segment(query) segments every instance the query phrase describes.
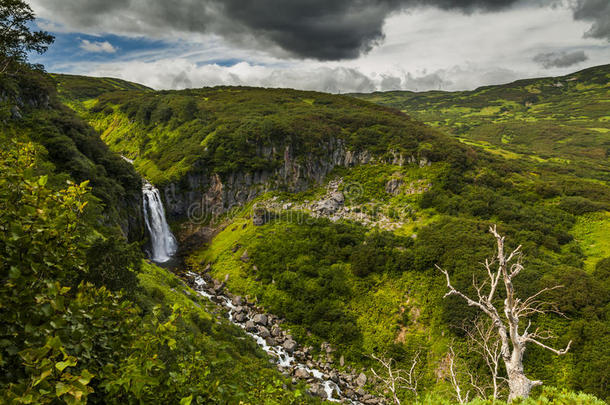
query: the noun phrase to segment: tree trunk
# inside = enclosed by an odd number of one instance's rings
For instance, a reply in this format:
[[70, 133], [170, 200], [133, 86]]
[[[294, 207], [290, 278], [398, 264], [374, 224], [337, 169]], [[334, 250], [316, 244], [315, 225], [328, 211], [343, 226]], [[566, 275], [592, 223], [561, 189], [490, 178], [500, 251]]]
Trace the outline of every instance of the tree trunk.
[[520, 397], [524, 399], [528, 397], [532, 388], [538, 385], [542, 385], [540, 381], [533, 381], [527, 378], [524, 373], [522, 362], [518, 361], [513, 364], [513, 362], [506, 363], [508, 377], [509, 393], [508, 401], [509, 403], [513, 400]]

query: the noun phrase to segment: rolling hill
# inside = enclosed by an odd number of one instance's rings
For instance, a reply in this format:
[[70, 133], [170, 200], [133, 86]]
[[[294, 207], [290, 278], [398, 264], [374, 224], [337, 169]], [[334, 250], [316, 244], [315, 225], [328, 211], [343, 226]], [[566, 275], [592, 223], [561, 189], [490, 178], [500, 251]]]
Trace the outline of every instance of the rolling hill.
[[610, 115], [610, 64], [588, 69], [564, 76], [522, 80], [503, 85], [481, 87], [473, 91], [444, 92], [440, 91], [421, 92], [397, 91], [353, 95], [359, 98], [398, 109], [466, 143], [472, 144], [510, 159], [527, 158], [551, 169], [606, 181], [610, 181]]
[[[608, 236], [610, 197], [606, 132], [607, 66], [560, 78], [540, 79], [458, 93], [379, 93], [357, 96], [388, 105], [379, 106], [349, 97], [281, 89], [226, 87], [154, 92], [144, 89], [95, 94], [81, 77], [79, 87], [70, 91], [70, 76], [57, 76], [60, 86], [80, 103], [76, 112], [97, 130], [110, 149], [134, 160], [135, 170], [159, 186], [176, 233], [184, 240], [206, 228], [214, 237], [193, 242], [182, 253], [189, 268], [227, 281], [230, 291], [254, 298], [264, 309], [282, 318], [297, 340], [318, 350], [329, 342], [334, 349], [329, 359], [359, 369], [374, 366], [370, 353], [385, 353], [395, 359], [399, 367], [408, 367], [415, 353], [421, 353], [421, 392], [442, 397], [450, 390], [443, 366], [450, 345], [463, 353], [462, 365], [485, 375], [485, 368], [471, 351], [460, 327], [464, 317], [471, 319], [475, 313], [459, 300], [443, 299], [445, 286], [435, 264], [450, 270], [459, 288], [469, 288], [472, 271], [482, 270], [479, 263], [494, 250], [486, 231], [490, 223], [497, 223], [513, 245], [523, 244], [526, 268], [517, 287], [525, 294], [558, 282], [567, 288], [551, 297], [568, 318], [543, 314], [534, 320], [553, 329], [558, 346], [573, 341], [571, 354], [559, 358], [533, 347], [527, 355], [527, 372], [549, 384], [609, 397], [604, 370], [608, 360]], [[425, 125], [392, 108], [396, 107], [432, 126]], [[374, 383], [367, 388], [382, 395]], [[91, 88], [100, 86], [93, 78]]]

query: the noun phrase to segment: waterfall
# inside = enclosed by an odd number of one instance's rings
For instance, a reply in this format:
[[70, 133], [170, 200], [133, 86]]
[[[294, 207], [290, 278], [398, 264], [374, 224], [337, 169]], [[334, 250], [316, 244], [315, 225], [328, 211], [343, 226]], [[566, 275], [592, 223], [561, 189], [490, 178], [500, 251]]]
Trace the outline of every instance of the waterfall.
[[155, 188], [152, 184], [145, 182], [142, 189], [143, 195], [143, 201], [144, 219], [150, 235], [152, 251], [152, 260], [159, 263], [167, 262], [177, 250], [177, 242], [170, 230], [165, 217], [165, 211], [160, 196], [159, 190]]

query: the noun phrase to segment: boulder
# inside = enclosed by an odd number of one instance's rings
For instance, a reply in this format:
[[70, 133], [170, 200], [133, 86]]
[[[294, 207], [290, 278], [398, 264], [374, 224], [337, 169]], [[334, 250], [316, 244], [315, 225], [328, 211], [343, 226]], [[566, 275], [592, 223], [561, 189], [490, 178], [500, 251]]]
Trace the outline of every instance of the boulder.
[[268, 321], [268, 319], [267, 315], [263, 314], [256, 314], [253, 318], [253, 320], [256, 324], [266, 326]]
[[356, 379], [355, 382], [357, 386], [361, 387], [365, 385], [367, 381], [367, 378], [365, 374], [364, 373], [360, 373]]
[[234, 315], [234, 320], [239, 323], [246, 321], [247, 317], [245, 313], [243, 312], [241, 312]]
[[285, 351], [291, 354], [293, 353], [297, 346], [297, 344], [294, 340], [288, 339], [283, 343], [283, 347]]
[[327, 396], [323, 386], [320, 386], [322, 385], [315, 383], [317, 384], [312, 384], [309, 390], [310, 394], [314, 396], [322, 398], [326, 398]]
[[400, 189], [404, 182], [400, 179], [391, 179], [386, 183], [385, 190], [388, 194], [396, 195], [400, 194]]
[[307, 379], [311, 376], [310, 375], [305, 369], [301, 368], [297, 368], [294, 374], [295, 377], [301, 379]]
[[258, 335], [264, 339], [268, 337], [270, 337], [270, 333], [268, 329], [264, 326], [259, 326], [258, 329]]
[[250, 258], [248, 253], [246, 249], [241, 256], [240, 259], [240, 260], [245, 263], [249, 262]]
[[318, 202], [315, 207], [314, 210], [320, 214], [325, 215], [329, 215], [333, 214], [337, 211], [343, 206], [344, 202], [344, 195], [340, 192], [332, 192], [329, 197]]
[[257, 325], [256, 327], [255, 323], [250, 320], [248, 322], [247, 320], [245, 327], [246, 331], [253, 333], [256, 333], [258, 330]]
[[242, 297], [240, 296], [234, 296], [232, 299], [232, 303], [234, 306], [238, 306], [238, 307], [242, 305], [243, 303]]
[[252, 217], [252, 222], [254, 226], [261, 226], [268, 222], [270, 218], [270, 213], [264, 208], [259, 206], [255, 206], [254, 208], [253, 206]]
[[281, 336], [282, 332], [281, 328], [277, 325], [273, 325], [271, 328], [271, 334], [275, 337]]

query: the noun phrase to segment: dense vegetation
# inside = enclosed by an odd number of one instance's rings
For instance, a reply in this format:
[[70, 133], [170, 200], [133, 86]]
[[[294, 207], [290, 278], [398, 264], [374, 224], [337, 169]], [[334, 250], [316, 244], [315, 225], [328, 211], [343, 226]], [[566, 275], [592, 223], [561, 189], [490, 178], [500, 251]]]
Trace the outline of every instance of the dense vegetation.
[[5, 96], [0, 104], [1, 128], [0, 139], [3, 144], [15, 140], [25, 142], [32, 141], [41, 147], [42, 161], [40, 171], [57, 173], [55, 185], [63, 184], [68, 177], [77, 182], [89, 181], [93, 189], [92, 194], [99, 202], [95, 206], [100, 209], [97, 215], [103, 215], [105, 224], [112, 226], [121, 225], [123, 231], [132, 240], [141, 240], [144, 236], [139, 204], [141, 197], [141, 180], [131, 165], [109, 150], [92, 129], [70, 110], [61, 104], [56, 95], [53, 83], [46, 75], [30, 71], [26, 71], [19, 75], [11, 77], [7, 76], [0, 78], [0, 92]]
[[404, 91], [380, 92], [368, 94], [356, 94], [357, 97], [402, 110], [411, 116], [462, 140], [466, 143], [473, 144], [510, 159], [532, 160], [541, 166], [564, 173], [573, 173], [579, 176], [609, 181], [610, 120], [608, 104], [610, 97], [610, 64], [587, 69], [561, 77], [520, 80], [510, 84], [482, 87], [473, 91], [444, 92], [434, 91], [419, 93]]
[[[196, 269], [212, 263], [213, 275], [221, 280], [229, 273], [229, 287], [235, 292], [256, 297], [269, 311], [285, 318], [294, 335], [317, 348], [322, 341], [331, 342], [350, 365], [372, 367], [370, 353], [385, 353], [396, 359], [400, 367], [408, 367], [415, 352], [425, 353], [418, 366], [422, 377], [421, 389], [433, 403], [452, 397], [443, 364], [449, 345], [458, 351], [462, 370], [476, 370], [483, 378], [487, 373], [479, 357], [471, 351], [461, 328], [465, 319], [473, 319], [476, 313], [457, 299], [442, 299], [445, 289], [435, 263], [451, 271], [457, 287], [469, 289], [472, 271], [482, 271], [478, 263], [493, 253], [493, 241], [486, 234], [489, 223], [498, 223], [511, 242], [523, 244], [527, 260], [518, 287], [524, 295], [558, 282], [567, 288], [551, 297], [568, 318], [551, 315], [537, 317], [534, 321], [553, 330], [558, 346], [573, 339], [573, 348], [567, 356], [556, 357], [534, 348], [527, 352], [526, 371], [549, 384], [589, 392], [607, 399], [608, 330], [608, 280], [604, 270], [610, 253], [608, 237], [610, 189], [604, 182], [607, 163], [596, 154], [580, 159], [574, 150], [560, 146], [549, 155], [528, 157], [515, 141], [501, 150], [460, 136], [466, 147], [397, 113], [343, 97], [306, 92], [241, 88], [218, 88], [173, 92], [126, 91], [106, 93], [81, 102], [80, 114], [98, 129], [112, 149], [135, 159], [136, 169], [158, 182], [183, 178], [188, 171], [205, 169], [223, 176], [235, 171], [255, 171], [283, 164], [283, 144], [295, 145], [295, 160], [317, 152], [330, 137], [343, 138], [351, 150], [367, 150], [383, 159], [392, 149], [434, 161], [431, 167], [397, 166], [380, 163], [335, 170], [328, 179], [343, 178], [347, 205], [370, 216], [383, 215], [401, 222], [392, 232], [348, 221], [333, 222], [304, 213], [284, 212], [262, 227], [244, 225], [250, 214], [249, 205], [236, 217], [228, 218], [213, 242], [192, 254], [188, 261]], [[300, 194], [272, 193], [258, 198], [258, 204], [275, 200], [297, 204], [324, 196], [324, 187]], [[427, 186], [420, 190], [390, 194], [385, 187], [391, 179]], [[272, 159], [260, 159], [260, 145], [280, 146]], [[606, 147], [604, 136], [587, 138], [586, 150]], [[580, 85], [603, 93], [603, 85], [581, 77]], [[560, 93], [546, 108], [568, 101], [574, 95]], [[358, 195], [347, 194], [347, 187], [357, 184]], [[556, 391], [545, 389], [544, 394], [559, 401]], [[249, 260], [240, 260], [246, 252]]]
[[[518, 289], [526, 297], [544, 286], [563, 284], [567, 289], [548, 298], [555, 300], [568, 319], [553, 315], [537, 318], [536, 322], [551, 328], [559, 339], [553, 341], [559, 345], [573, 339], [573, 350], [568, 356], [557, 358], [532, 347], [525, 364], [531, 374], [546, 383], [594, 393], [604, 398], [608, 395], [605, 369], [610, 353], [608, 349], [608, 277], [602, 274], [608, 259], [596, 261], [595, 269], [584, 270], [586, 241], [573, 240], [572, 230], [580, 212], [568, 204], [561, 204], [561, 195], [546, 195], [544, 185], [552, 183], [553, 173], [526, 175], [490, 158], [456, 176], [452, 166], [417, 170], [434, 185], [428, 192], [414, 196], [391, 196], [384, 191], [385, 183], [402, 171], [406, 177], [413, 168], [367, 166], [335, 172], [349, 182], [359, 179], [364, 194], [353, 201], [355, 207], [360, 199], [376, 201], [387, 210], [407, 208], [411, 219], [394, 232], [371, 228], [355, 223], [312, 218], [306, 213], [283, 212], [263, 227], [245, 226], [249, 209], [235, 219], [206, 247], [189, 259], [193, 266], [213, 265], [213, 273], [218, 279], [230, 274], [229, 287], [240, 293], [254, 295], [270, 311], [286, 318], [295, 335], [317, 347], [324, 341], [331, 342], [352, 363], [365, 366], [375, 365], [366, 356], [371, 353], [387, 353], [406, 369], [417, 351], [428, 353], [420, 363], [423, 391], [448, 394], [448, 387], [438, 381], [438, 373], [449, 344], [461, 346], [464, 366], [485, 375], [486, 371], [476, 355], [468, 352], [461, 327], [466, 319], [474, 319], [475, 312], [457, 299], [442, 299], [446, 287], [434, 264], [451, 269], [456, 286], [469, 290], [473, 271], [483, 277], [484, 269], [478, 264], [493, 253], [493, 241], [485, 234], [490, 222], [502, 224], [502, 230], [513, 243], [523, 243], [526, 254], [526, 271], [518, 281]], [[604, 205], [610, 200], [609, 188], [590, 182], [590, 195], [603, 196]], [[578, 192], [585, 190], [583, 182], [562, 178], [562, 189], [570, 195], [570, 184], [578, 185]], [[276, 196], [283, 202], [297, 203], [305, 198], [284, 193]], [[246, 264], [240, 259], [245, 251], [250, 259]], [[258, 203], [270, 200], [271, 195], [262, 197]]]
[[[318, 402], [279, 374], [256, 344], [175, 275], [142, 259], [141, 180], [134, 170], [117, 152], [134, 159], [137, 171], [158, 183], [181, 180], [194, 169], [225, 177], [234, 172], [272, 169], [284, 163], [284, 146], [290, 145], [298, 163], [323, 154], [330, 143], [341, 139], [350, 151], [370, 151], [375, 163], [351, 168], [336, 168], [329, 176], [345, 195], [345, 205], [370, 219], [391, 218], [394, 227], [373, 226], [345, 219], [314, 217], [306, 202], [326, 195], [322, 184], [299, 194], [271, 192], [258, 198], [256, 204], [290, 203], [303, 208], [275, 213], [263, 227], [251, 224], [252, 205], [238, 208], [238, 216], [222, 218], [215, 240], [191, 253], [186, 262], [196, 269], [212, 264], [212, 274], [220, 279], [229, 274], [228, 286], [282, 317], [301, 343], [330, 342], [338, 351], [333, 354], [339, 365], [377, 367], [369, 355], [380, 352], [395, 359], [399, 367], [408, 367], [418, 352], [419, 393], [401, 392], [402, 398], [432, 404], [453, 402], [447, 375], [447, 348], [456, 348], [458, 380], [468, 386], [467, 370], [485, 379], [486, 367], [469, 345], [461, 328], [475, 313], [458, 299], [442, 299], [445, 288], [434, 264], [449, 270], [457, 287], [468, 290], [476, 264], [492, 253], [493, 244], [484, 231], [491, 222], [497, 223], [512, 243], [523, 243], [527, 268], [516, 287], [525, 294], [558, 282], [567, 287], [549, 297], [566, 316], [538, 315], [534, 321], [555, 331], [558, 343], [573, 340], [573, 351], [561, 359], [534, 348], [526, 356], [527, 373], [548, 384], [524, 403], [602, 403], [590, 395], [566, 391], [579, 390], [609, 398], [607, 371], [610, 354], [610, 243], [608, 239], [610, 189], [607, 185], [607, 121], [602, 98], [608, 97], [605, 66], [560, 79], [523, 82], [500, 89], [487, 88], [449, 100], [426, 97], [422, 109], [450, 116], [444, 120], [467, 144], [484, 145], [482, 149], [462, 145], [397, 111], [347, 97], [308, 92], [229, 87], [157, 93], [143, 86], [114, 79], [45, 74], [27, 65], [26, 51], [44, 51], [53, 38], [46, 33], [30, 33], [31, 9], [21, 0], [0, 3], [5, 31], [0, 38], [0, 340], [0, 397], [6, 403], [257, 403], [282, 404]], [[392, 151], [416, 158], [420, 165], [390, 166]], [[492, 403], [484, 392], [473, 404]], [[373, 381], [366, 388], [383, 396]], [[496, 137], [506, 148], [490, 147]], [[533, 137], [523, 136], [528, 127], [537, 131]], [[74, 112], [89, 120], [95, 129], [83, 122]]]
[[[156, 184], [180, 179], [191, 170], [206, 170], [223, 175], [239, 170], [253, 171], [276, 168], [283, 164], [284, 145], [290, 145], [298, 159], [303, 160], [305, 154], [319, 155], [327, 149], [331, 140], [342, 139], [349, 150], [367, 150], [382, 157], [393, 150], [406, 156], [424, 156], [431, 160], [440, 160], [445, 154], [444, 140], [435, 132], [396, 111], [345, 97], [313, 92], [239, 87], [222, 87], [193, 90], [148, 92], [149, 91], [113, 92], [87, 99], [88, 95], [97, 93], [98, 81], [93, 81], [90, 88], [78, 84], [79, 79], [69, 76], [56, 76], [64, 93], [82, 101], [79, 112], [95, 128], [100, 131], [102, 139], [114, 150], [134, 160], [136, 169]], [[273, 150], [271, 157], [262, 156], [261, 150], [266, 147]]]
[[0, 397], [7, 403], [200, 403], [304, 403], [312, 400], [302, 396], [303, 389], [286, 390], [285, 380], [269, 363], [265, 354], [236, 327], [231, 325], [208, 303], [172, 274], [143, 261], [139, 244], [129, 244], [120, 227], [125, 217], [140, 215], [141, 181], [128, 163], [108, 150], [92, 130], [71, 111], [58, 103], [49, 79], [43, 74], [26, 70], [20, 76], [1, 76], [4, 115], [1, 122], [0, 181], [0, 357]]

